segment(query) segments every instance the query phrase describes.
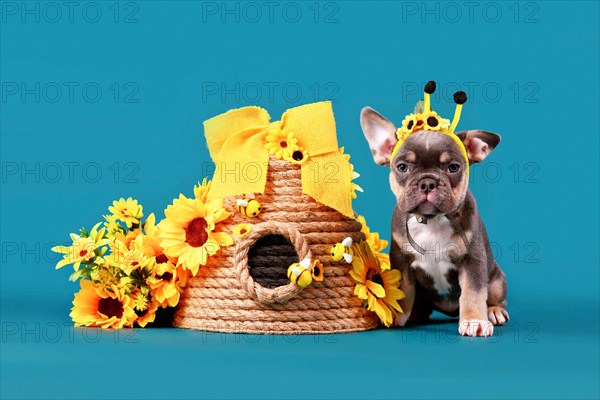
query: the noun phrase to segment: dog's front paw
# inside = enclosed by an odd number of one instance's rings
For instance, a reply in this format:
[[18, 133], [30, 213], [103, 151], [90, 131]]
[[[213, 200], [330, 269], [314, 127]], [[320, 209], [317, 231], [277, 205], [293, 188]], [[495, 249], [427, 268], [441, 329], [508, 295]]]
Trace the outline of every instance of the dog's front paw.
[[478, 319], [467, 319], [463, 320], [460, 320], [458, 330], [461, 335], [474, 337], [479, 336], [487, 337], [493, 335], [493, 325], [490, 321], [486, 320]]
[[497, 306], [489, 306], [488, 309], [488, 318], [492, 324], [497, 325], [502, 325], [509, 320], [509, 315], [507, 311], [503, 307]]

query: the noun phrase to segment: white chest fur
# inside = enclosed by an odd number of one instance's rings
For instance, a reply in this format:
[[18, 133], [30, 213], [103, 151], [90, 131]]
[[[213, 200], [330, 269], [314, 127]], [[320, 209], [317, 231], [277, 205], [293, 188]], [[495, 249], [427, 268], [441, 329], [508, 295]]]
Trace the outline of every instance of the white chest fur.
[[449, 220], [443, 214], [427, 220], [427, 224], [419, 223], [415, 217], [408, 220], [408, 228], [410, 235], [415, 243], [421, 247], [425, 254], [422, 254], [411, 245], [407, 246], [407, 250], [416, 256], [411, 266], [414, 268], [419, 268], [426, 272], [432, 279], [434, 288], [440, 295], [444, 295], [448, 294], [451, 287], [446, 277], [448, 271], [458, 268], [450, 259], [449, 254], [459, 246], [452, 240], [453, 228]]

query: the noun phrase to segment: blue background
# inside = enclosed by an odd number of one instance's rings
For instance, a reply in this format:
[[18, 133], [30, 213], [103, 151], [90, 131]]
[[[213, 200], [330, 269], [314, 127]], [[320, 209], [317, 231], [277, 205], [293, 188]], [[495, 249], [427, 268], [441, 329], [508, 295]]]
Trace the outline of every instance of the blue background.
[[[479, 2], [471, 9], [463, 2], [278, 2], [270, 15], [265, 3], [177, 2], [80, 2], [71, 14], [63, 3], [2, 2], [1, 49], [2, 264], [1, 271], [1, 397], [6, 398], [182, 398], [187, 397], [232, 398], [365, 397], [408, 398], [599, 398], [598, 152], [599, 120], [599, 10], [597, 2]], [[318, 100], [333, 100], [340, 142], [351, 155], [364, 190], [353, 206], [387, 239], [393, 203], [385, 169], [374, 164], [358, 123], [360, 108], [369, 104], [398, 124], [420, 97], [421, 85], [431, 78], [439, 83], [433, 107], [447, 118], [453, 114], [452, 94], [460, 86], [470, 95], [459, 127], [485, 129], [503, 134], [503, 141], [486, 162], [473, 168], [471, 183], [499, 262], [508, 277], [510, 323], [489, 340], [457, 337], [456, 322], [446, 320], [424, 327], [340, 335], [288, 337], [208, 334], [171, 328], [108, 332], [72, 329], [68, 315], [76, 285], [67, 281], [68, 270], [53, 271], [57, 257], [48, 250], [82, 225], [91, 228], [114, 198], [132, 196], [158, 215], [178, 192], [191, 194], [193, 184], [209, 173], [210, 163], [201, 121], [230, 109], [257, 103], [276, 119], [285, 109]]]

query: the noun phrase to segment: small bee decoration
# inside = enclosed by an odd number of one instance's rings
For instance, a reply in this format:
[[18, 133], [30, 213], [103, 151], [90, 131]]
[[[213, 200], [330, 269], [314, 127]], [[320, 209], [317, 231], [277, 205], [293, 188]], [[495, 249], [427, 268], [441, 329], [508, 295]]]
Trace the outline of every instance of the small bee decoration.
[[253, 199], [246, 198], [244, 199], [237, 199], [236, 203], [239, 212], [244, 215], [250, 217], [255, 217], [259, 215], [261, 210], [260, 204], [257, 200]]
[[298, 263], [294, 263], [289, 266], [287, 273], [288, 279], [293, 283], [303, 288], [309, 286], [313, 281], [311, 260], [308, 257]]
[[334, 261], [338, 262], [344, 259], [348, 264], [352, 263], [354, 252], [352, 248], [353, 241], [350, 237], [346, 237], [341, 243], [337, 243], [331, 247], [331, 256]]

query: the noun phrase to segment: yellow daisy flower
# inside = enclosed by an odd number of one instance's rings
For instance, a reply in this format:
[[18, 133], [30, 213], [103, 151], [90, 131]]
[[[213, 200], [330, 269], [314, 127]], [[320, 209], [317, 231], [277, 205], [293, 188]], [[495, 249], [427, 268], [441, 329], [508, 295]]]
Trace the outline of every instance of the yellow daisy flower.
[[351, 277], [357, 282], [354, 292], [357, 297], [366, 301], [367, 305], [367, 309], [376, 313], [384, 325], [388, 327], [392, 324], [394, 317], [397, 312], [403, 312], [397, 301], [404, 297], [404, 293], [398, 288], [400, 283], [401, 275], [399, 270], [382, 270], [379, 264], [378, 259], [374, 257], [366, 241], [362, 241], [354, 246], [354, 250], [355, 254], [352, 262], [353, 268], [350, 272]]
[[120, 233], [123, 234], [124, 230], [120, 223], [115, 215], [109, 214], [111, 215], [103, 215], [104, 220], [105, 218], [104, 226], [106, 229], [106, 236], [111, 239], [116, 238], [116, 235]]
[[279, 129], [274, 129], [266, 136], [266, 142], [265, 146], [269, 153], [275, 155], [279, 159], [291, 160], [293, 152], [296, 149], [297, 139], [295, 139], [293, 133], [291, 132], [286, 133]]
[[165, 255], [161, 245], [162, 240], [159, 236], [160, 230], [155, 223], [155, 216], [152, 212], [147, 218], [144, 224], [145, 237], [143, 242], [144, 246], [143, 252], [148, 257], [154, 257], [157, 264], [164, 263], [170, 261], [177, 262], [176, 258], [171, 260]]
[[153, 267], [153, 259], [147, 256], [144, 252], [145, 247], [144, 242], [145, 236], [141, 234], [134, 239], [128, 245], [122, 241], [117, 239], [110, 243], [111, 254], [105, 258], [109, 264], [118, 266], [125, 274], [129, 275], [132, 271], [146, 267]]
[[142, 311], [147, 309], [148, 307], [148, 297], [141, 292], [138, 292], [138, 293], [132, 296], [132, 303], [133, 301], [132, 307], [137, 311]]
[[123, 243], [128, 247], [130, 246], [132, 242], [136, 240], [138, 236], [143, 235], [141, 227], [131, 230], [126, 231], [128, 232], [117, 232], [115, 236], [115, 239], [122, 242]]
[[399, 132], [404, 136], [409, 135], [415, 130], [417, 121], [417, 118], [415, 114], [408, 114], [402, 122], [402, 124], [400, 128], [399, 127]]
[[[76, 234], [70, 234], [73, 244], [70, 246], [56, 246], [51, 249], [57, 253], [64, 254], [64, 257], [57, 263], [55, 268], [59, 269], [68, 264], [72, 264], [75, 271], [79, 269], [81, 263], [85, 263], [93, 261], [97, 254], [96, 250], [109, 243], [109, 239], [104, 238], [106, 230], [105, 228], [99, 229], [101, 223], [97, 223], [92, 229], [87, 237], [82, 237]], [[101, 249], [99, 256], [104, 253]]]
[[396, 135], [399, 141], [404, 141], [413, 133], [420, 130], [423, 130], [426, 124], [422, 113], [421, 113], [407, 115], [401, 125], [396, 131]]
[[299, 165], [303, 164], [309, 157], [308, 153], [305, 151], [303, 147], [299, 146], [296, 145], [291, 151], [289, 157], [284, 157], [285, 160], [289, 162]]
[[141, 327], [145, 327], [148, 324], [154, 322], [156, 315], [157, 310], [159, 305], [156, 302], [152, 301], [146, 306], [146, 308], [142, 310], [135, 310], [136, 316], [137, 314], [136, 324]]
[[158, 235], [160, 231], [159, 230], [156, 224], [156, 218], [153, 212], [146, 219], [144, 223], [144, 230], [145, 236], [143, 242], [144, 246], [143, 251], [145, 255], [151, 257], [155, 257], [163, 253], [160, 244], [161, 240]]
[[173, 307], [177, 305], [184, 287], [186, 283], [189, 272], [181, 267], [182, 266], [177, 267], [171, 262], [157, 264], [154, 276], [150, 277], [147, 281], [151, 289], [151, 295], [158, 305], [164, 308], [168, 306]]
[[73, 302], [73, 307], [70, 315], [76, 326], [101, 327], [105, 329], [110, 328], [116, 328], [131, 327], [137, 316], [131, 306], [131, 298], [115, 287], [110, 290], [103, 290], [96, 287], [93, 282], [86, 280], [81, 280], [80, 283], [81, 290], [75, 295]]
[[235, 226], [233, 230], [233, 235], [238, 236], [236, 237], [242, 238], [246, 236], [250, 233], [252, 229], [251, 225], [244, 223]]
[[220, 247], [234, 244], [231, 236], [224, 232], [215, 231], [216, 224], [228, 218], [232, 214], [223, 209], [223, 199], [216, 199], [204, 202], [199, 199], [190, 199], [181, 194], [165, 211], [166, 218], [160, 222], [158, 226], [160, 230], [159, 236], [162, 240], [161, 245], [164, 250], [164, 254], [168, 257], [177, 259], [177, 265], [189, 270], [196, 275], [200, 265], [205, 265], [209, 256], [216, 254]]
[[423, 119], [425, 122], [424, 130], [436, 131], [449, 129], [450, 121], [441, 117], [434, 111], [429, 111], [424, 113], [423, 114]]
[[137, 203], [139, 202], [130, 197], [127, 199], [121, 198], [120, 200], [114, 201], [112, 206], [109, 206], [109, 210], [118, 220], [122, 221], [130, 228], [135, 224], [139, 224], [140, 220], [143, 216], [143, 207]]
[[383, 253], [374, 253], [373, 255], [377, 258], [380, 264], [381, 269], [385, 271], [391, 269], [391, 264], [389, 254]]

